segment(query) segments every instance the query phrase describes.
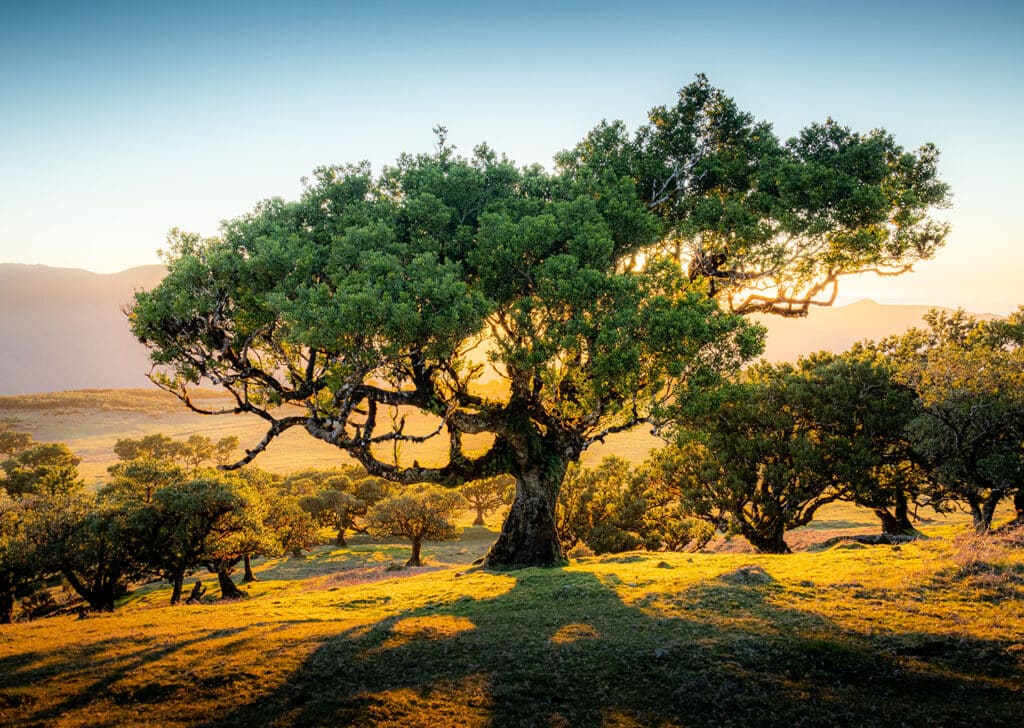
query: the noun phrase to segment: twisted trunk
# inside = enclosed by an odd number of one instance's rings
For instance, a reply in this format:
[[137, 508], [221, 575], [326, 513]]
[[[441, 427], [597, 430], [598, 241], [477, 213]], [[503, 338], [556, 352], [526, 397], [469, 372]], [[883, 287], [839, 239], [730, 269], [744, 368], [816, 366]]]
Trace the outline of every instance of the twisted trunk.
[[878, 507], [873, 509], [874, 513], [878, 516], [881, 521], [883, 534], [890, 535], [909, 535], [914, 533], [915, 529], [909, 517], [909, 511], [907, 497], [900, 492], [896, 497], [892, 514], [886, 507]]
[[250, 554], [245, 554], [243, 558], [244, 568], [244, 572], [242, 582], [245, 583], [249, 583], [257, 580], [252, 570]]
[[216, 571], [222, 599], [236, 599], [244, 597], [244, 593], [240, 591], [231, 578], [230, 575], [226, 569], [220, 569]]
[[780, 526], [761, 529], [756, 529], [746, 524], [741, 524], [741, 533], [758, 553], [771, 554], [787, 554], [791, 551], [784, 539], [784, 527]]
[[501, 533], [485, 558], [485, 567], [495, 569], [509, 569], [532, 566], [553, 566], [563, 564], [565, 560], [558, 539], [554, 519], [555, 506], [567, 463], [558, 460], [553, 467], [544, 469], [535, 467], [517, 476], [515, 497], [511, 509], [502, 526]]

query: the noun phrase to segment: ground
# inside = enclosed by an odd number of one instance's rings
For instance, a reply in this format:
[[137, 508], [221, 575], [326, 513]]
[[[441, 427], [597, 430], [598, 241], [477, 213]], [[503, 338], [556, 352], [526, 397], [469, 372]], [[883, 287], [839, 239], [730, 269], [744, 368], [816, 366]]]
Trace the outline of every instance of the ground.
[[[0, 724], [119, 725], [129, 724], [438, 726], [943, 725], [1017, 725], [1024, 710], [1024, 559], [1020, 545], [976, 541], [957, 522], [932, 526], [932, 538], [898, 547], [870, 547], [847, 543], [775, 557], [741, 553], [634, 553], [580, 559], [563, 568], [487, 573], [471, 565], [493, 539], [495, 526], [468, 529], [462, 542], [426, 545], [427, 568], [388, 570], [405, 559], [409, 547], [400, 542], [376, 543], [357, 536], [347, 549], [324, 545], [306, 557], [262, 562], [245, 600], [219, 603], [214, 585], [202, 605], [168, 607], [166, 585], [137, 588], [113, 614], [47, 619], [0, 628]], [[809, 543], [835, 532], [822, 528]]]

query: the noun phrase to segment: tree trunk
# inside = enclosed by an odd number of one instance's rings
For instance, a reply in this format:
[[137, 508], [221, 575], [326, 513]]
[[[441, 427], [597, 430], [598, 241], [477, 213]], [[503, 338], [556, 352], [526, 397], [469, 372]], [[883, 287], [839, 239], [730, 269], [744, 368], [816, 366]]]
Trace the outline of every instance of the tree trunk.
[[1013, 501], [1015, 512], [1015, 516], [1014, 523], [1024, 524], [1024, 487], [1021, 487], [1014, 495]]
[[565, 563], [555, 526], [554, 508], [564, 475], [566, 463], [561, 462], [559, 467], [547, 468], [545, 473], [541, 468], [535, 468], [517, 477], [515, 497], [511, 509], [503, 524], [500, 535], [487, 554], [484, 562], [485, 568], [502, 570], [533, 566], [555, 566]]
[[94, 608], [98, 611], [102, 611], [113, 612], [115, 607], [115, 599], [117, 592], [117, 583], [107, 583], [99, 585], [95, 591], [94, 597], [95, 601]]
[[984, 534], [989, 532], [996, 507], [1005, 493], [1001, 490], [992, 489], [986, 497], [982, 498], [970, 493], [966, 499], [968, 503], [972, 517], [973, 526], [976, 533]]
[[229, 573], [224, 569], [216, 571], [222, 599], [238, 599], [244, 597], [244, 593], [240, 591], [231, 578]]
[[881, 521], [882, 527], [882, 533], [888, 535], [911, 535], [915, 530], [904, 512], [902, 519], [898, 512], [894, 515], [886, 508], [876, 508], [872, 510]]
[[894, 507], [894, 514], [898, 527], [902, 529], [902, 533], [906, 534], [910, 534], [916, 531], [910, 519], [909, 512], [909, 503], [906, 494], [901, 491], [896, 496]]
[[347, 545], [347, 541], [345, 537], [346, 528], [339, 528], [337, 534], [335, 542], [337, 546], [346, 547]]
[[410, 558], [406, 563], [406, 567], [417, 566], [421, 566], [422, 564], [420, 556], [421, 550], [422, 539], [418, 538], [412, 539], [412, 549]]
[[472, 524], [474, 526], [485, 526], [484, 514], [483, 510], [477, 506], [476, 511], [476, 517]]
[[244, 583], [249, 583], [257, 580], [252, 570], [250, 555], [246, 553], [243, 558], [244, 568], [244, 573], [242, 581]]
[[14, 599], [13, 592], [5, 591], [0, 594], [0, 624], [10, 624], [13, 619]]
[[184, 573], [172, 575], [170, 579], [172, 586], [172, 591], [170, 603], [172, 605], [177, 605], [180, 601], [182, 592], [184, 577]]
[[755, 530], [749, 526], [743, 525], [741, 531], [743, 535], [758, 553], [771, 554], [789, 554], [791, 551], [784, 539], [784, 530], [781, 528], [765, 531]]

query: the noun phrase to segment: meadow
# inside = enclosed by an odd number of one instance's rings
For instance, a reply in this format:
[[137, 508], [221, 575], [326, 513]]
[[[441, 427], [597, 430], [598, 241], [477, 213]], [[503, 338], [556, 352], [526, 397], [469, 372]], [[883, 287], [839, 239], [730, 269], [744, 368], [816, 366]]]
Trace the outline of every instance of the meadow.
[[201, 605], [166, 607], [167, 587], [155, 584], [134, 590], [114, 614], [47, 619], [0, 628], [0, 722], [12, 725], [184, 725], [563, 726], [808, 725], [1018, 725], [1024, 706], [1024, 562], [1019, 541], [979, 541], [952, 524], [936, 527], [932, 538], [894, 548], [844, 543], [776, 557], [741, 553], [632, 553], [575, 560], [565, 567], [490, 574], [470, 566], [492, 540], [496, 524], [468, 529], [460, 542], [427, 545], [428, 567], [393, 570], [409, 550], [406, 545], [354, 537], [347, 549], [323, 545], [305, 557], [261, 562], [243, 600], [217, 602], [214, 586]]
[[[500, 513], [482, 527], [466, 527], [460, 541], [424, 544], [425, 567], [400, 569], [410, 551], [407, 542], [354, 536], [345, 548], [324, 544], [305, 556], [256, 561], [257, 581], [244, 586], [245, 599], [221, 601], [213, 575], [196, 573], [210, 588], [200, 604], [169, 606], [167, 584], [137, 585], [110, 614], [65, 615], [0, 627], [0, 725], [164, 725], [558, 726], [821, 725], [1019, 725], [1024, 702], [1024, 532], [981, 538], [971, 535], [966, 513], [929, 518], [918, 524], [926, 538], [899, 546], [868, 546], [836, 538], [879, 530], [871, 512], [846, 504], [830, 504], [810, 526], [786, 534], [796, 553], [780, 556], [756, 555], [742, 539], [717, 539], [702, 553], [637, 552], [575, 559], [562, 568], [488, 572], [474, 565], [497, 535]], [[198, 418], [130, 393], [76, 394], [37, 408], [0, 399], [0, 416], [13, 416], [39, 439], [61, 439], [86, 456], [86, 472], [100, 480], [117, 438], [161, 431], [179, 438], [196, 431], [215, 437], [245, 433], [216, 427], [237, 418]], [[281, 470], [337, 462], [338, 455], [306, 438], [276, 442], [261, 458], [263, 467]], [[628, 457], [642, 447], [633, 442], [618, 452]]]

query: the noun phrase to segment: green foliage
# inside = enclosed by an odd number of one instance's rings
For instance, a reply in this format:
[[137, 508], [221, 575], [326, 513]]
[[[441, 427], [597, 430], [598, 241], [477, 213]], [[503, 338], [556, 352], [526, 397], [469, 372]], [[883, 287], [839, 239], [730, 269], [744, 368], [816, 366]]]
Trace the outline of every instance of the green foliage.
[[1003, 320], [981, 321], [962, 312], [946, 313], [934, 309], [926, 318], [928, 329], [914, 329], [871, 346], [889, 357], [895, 363], [898, 378], [918, 394], [923, 412], [910, 425], [909, 437], [916, 453], [929, 468], [934, 485], [926, 492], [934, 503], [965, 500], [971, 510], [977, 531], [988, 530], [998, 502], [1021, 492], [1024, 475], [1024, 357], [1024, 307]]
[[36, 493], [50, 495], [71, 493], [82, 488], [83, 482], [79, 476], [77, 467], [82, 460], [73, 454], [67, 446], [61, 443], [36, 444], [16, 452], [7, 459], [0, 463], [0, 467], [6, 475], [3, 485], [10, 495], [17, 496]]
[[412, 553], [406, 566], [421, 566], [420, 551], [422, 541], [443, 541], [457, 539], [461, 530], [453, 523], [454, 516], [466, 506], [466, 502], [460, 494], [454, 491], [430, 485], [418, 485], [387, 497], [372, 507], [367, 516], [369, 532], [375, 537], [400, 536], [412, 541]]
[[709, 277], [713, 291], [737, 310], [798, 314], [816, 302], [831, 300], [829, 293], [841, 275], [871, 269], [903, 272], [915, 261], [930, 258], [943, 243], [948, 229], [928, 217], [929, 209], [947, 204], [948, 188], [937, 176], [937, 150], [928, 143], [913, 153], [905, 150], [882, 128], [863, 135], [830, 120], [810, 125], [784, 144], [774, 136], [770, 125], [739, 109], [735, 101], [701, 77], [680, 91], [676, 105], [652, 108], [648, 121], [631, 136], [622, 122], [601, 123], [574, 149], [558, 155], [559, 167], [577, 183], [597, 189], [608, 178], [628, 178], [666, 226], [662, 247], [688, 263], [690, 275]]
[[32, 437], [30, 433], [25, 432], [15, 429], [16, 425], [16, 421], [9, 419], [0, 419], [0, 456], [9, 456], [27, 448], [32, 444]]
[[894, 382], [888, 369], [870, 356], [819, 354], [802, 359], [796, 366], [762, 364], [749, 369], [743, 381], [724, 388], [703, 412], [689, 411], [689, 419], [676, 444], [653, 456], [648, 469], [671, 492], [676, 492], [685, 510], [717, 527], [730, 527], [743, 535], [757, 550], [772, 553], [789, 552], [783, 536], [785, 531], [809, 523], [818, 507], [842, 497], [882, 506], [896, 496], [892, 492], [902, 486], [893, 479], [893, 466], [905, 464], [910, 456], [905, 436], [907, 424], [916, 414], [914, 393]]
[[28, 502], [22, 499], [13, 500], [0, 490], [0, 624], [10, 623], [13, 618], [15, 599], [32, 594], [38, 587], [42, 574], [38, 551], [30, 539], [27, 524], [32, 516]]
[[597, 468], [585, 469], [573, 464], [566, 476], [556, 509], [556, 524], [563, 547], [571, 550], [583, 544], [594, 554], [613, 553], [643, 548], [650, 550], [700, 550], [715, 533], [712, 527], [690, 516], [674, 498], [674, 491], [658, 479], [658, 471], [647, 468], [632, 470], [627, 462], [612, 455], [603, 459]]

